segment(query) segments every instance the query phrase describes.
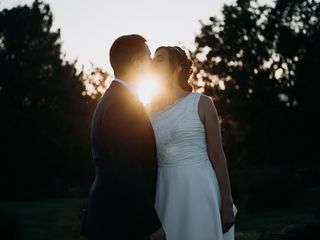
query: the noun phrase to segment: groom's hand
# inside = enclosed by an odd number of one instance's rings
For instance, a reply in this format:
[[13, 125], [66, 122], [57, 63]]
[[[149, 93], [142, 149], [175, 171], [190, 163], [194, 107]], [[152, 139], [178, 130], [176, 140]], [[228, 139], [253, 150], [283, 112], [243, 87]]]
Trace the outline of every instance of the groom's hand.
[[163, 229], [164, 228], [161, 228], [159, 229], [155, 232], [149, 236], [149, 240], [166, 240], [166, 235]]

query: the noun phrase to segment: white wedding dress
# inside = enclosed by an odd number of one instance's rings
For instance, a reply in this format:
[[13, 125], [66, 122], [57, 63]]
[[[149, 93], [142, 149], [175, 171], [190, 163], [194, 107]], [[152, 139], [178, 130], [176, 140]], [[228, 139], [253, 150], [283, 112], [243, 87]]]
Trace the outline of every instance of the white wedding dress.
[[[167, 240], [234, 240], [234, 226], [225, 234], [222, 233], [222, 227], [220, 217], [220, 210], [221, 198], [217, 178], [209, 159], [207, 152], [204, 127], [198, 115], [198, 104], [201, 94], [196, 92], [193, 92], [188, 95], [178, 100], [164, 110], [153, 115], [151, 121], [155, 132], [158, 155], [158, 170], [157, 187], [155, 207], [167, 236]], [[234, 214], [236, 215], [238, 209], [233, 205]]]

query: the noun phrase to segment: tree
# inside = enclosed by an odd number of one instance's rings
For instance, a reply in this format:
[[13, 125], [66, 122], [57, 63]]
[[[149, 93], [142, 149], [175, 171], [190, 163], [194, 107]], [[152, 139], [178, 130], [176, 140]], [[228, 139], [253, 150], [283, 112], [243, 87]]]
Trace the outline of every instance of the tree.
[[29, 197], [42, 196], [52, 196], [61, 183], [63, 188], [87, 183], [92, 171], [89, 160], [89, 125], [91, 116], [95, 103], [91, 98], [84, 94], [85, 88], [82, 77], [82, 73], [75, 68], [75, 62], [66, 61], [61, 51], [60, 30], [52, 30], [53, 17], [49, 5], [37, 0], [30, 6], [18, 6], [11, 9], [5, 9], [0, 12], [0, 70], [1, 74], [0, 83], [1, 129], [2, 166], [1, 171], [1, 186], [7, 197], [22, 196]]
[[[225, 141], [224, 145], [232, 167], [239, 166], [245, 167], [249, 163], [260, 164], [288, 162], [292, 164], [300, 164], [301, 148], [309, 146], [303, 141], [308, 135], [302, 132], [297, 139], [296, 133], [303, 125], [294, 119], [301, 119], [300, 113], [296, 110], [297, 106], [308, 105], [308, 109], [303, 116], [311, 113], [315, 108], [314, 90], [317, 85], [316, 80], [305, 79], [305, 73], [313, 68], [313, 75], [319, 60], [317, 49], [313, 54], [312, 48], [318, 47], [319, 25], [319, 2], [314, 0], [287, 1], [283, 0], [276, 1], [274, 7], [267, 5], [262, 5], [256, 0], [238, 0], [234, 5], [225, 5], [222, 12], [223, 18], [211, 17], [207, 24], [201, 23], [201, 30], [195, 40], [197, 49], [192, 53], [196, 67], [196, 81], [205, 93], [213, 97], [222, 121], [222, 129]], [[309, 152], [309, 158], [315, 157], [315, 152]], [[304, 95], [300, 92], [306, 84], [310, 87], [303, 89]], [[318, 127], [312, 120], [313, 128]], [[308, 104], [304, 103], [308, 99]]]

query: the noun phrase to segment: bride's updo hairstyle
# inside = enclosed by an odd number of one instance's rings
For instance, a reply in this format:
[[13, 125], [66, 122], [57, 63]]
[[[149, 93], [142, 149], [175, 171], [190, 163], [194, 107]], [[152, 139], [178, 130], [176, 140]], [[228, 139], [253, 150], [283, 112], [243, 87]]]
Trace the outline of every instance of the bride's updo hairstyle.
[[170, 66], [171, 66], [173, 71], [177, 66], [181, 66], [182, 69], [180, 73], [178, 82], [181, 88], [186, 91], [190, 91], [190, 93], [193, 89], [192, 85], [188, 82], [193, 72], [192, 66], [193, 64], [192, 60], [188, 58], [188, 57], [185, 51], [181, 48], [177, 46], [162, 46], [158, 48], [157, 47], [156, 52], [161, 49], [167, 50], [168, 54]]

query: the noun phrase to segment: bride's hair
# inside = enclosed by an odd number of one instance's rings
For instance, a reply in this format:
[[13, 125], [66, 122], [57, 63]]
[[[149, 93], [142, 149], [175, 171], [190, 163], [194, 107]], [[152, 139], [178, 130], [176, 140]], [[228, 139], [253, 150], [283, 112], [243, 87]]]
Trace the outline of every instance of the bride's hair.
[[192, 66], [193, 64], [192, 60], [188, 57], [185, 51], [181, 48], [177, 46], [162, 46], [158, 48], [157, 47], [156, 52], [161, 49], [165, 49], [168, 53], [170, 65], [172, 66], [172, 69], [174, 69], [178, 66], [181, 66], [182, 70], [181, 70], [178, 82], [181, 88], [187, 91], [192, 91], [193, 89], [192, 85], [188, 82], [193, 72]]

